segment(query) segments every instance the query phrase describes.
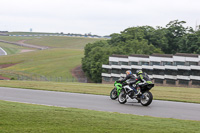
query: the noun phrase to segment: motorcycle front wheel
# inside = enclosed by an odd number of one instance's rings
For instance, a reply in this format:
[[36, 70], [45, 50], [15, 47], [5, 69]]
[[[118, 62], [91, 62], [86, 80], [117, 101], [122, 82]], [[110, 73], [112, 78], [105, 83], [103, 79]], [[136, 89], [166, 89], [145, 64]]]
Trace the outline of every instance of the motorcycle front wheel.
[[118, 98], [117, 92], [117, 89], [115, 88], [111, 90], [113, 91], [110, 92], [110, 97], [113, 101], [114, 100]]
[[123, 90], [122, 90], [119, 95], [118, 100], [120, 104], [125, 104], [127, 101], [126, 96], [126, 92]]
[[147, 91], [143, 93], [141, 97], [141, 101], [140, 101], [143, 106], [147, 106], [150, 105], [153, 99], [153, 96], [151, 92]]

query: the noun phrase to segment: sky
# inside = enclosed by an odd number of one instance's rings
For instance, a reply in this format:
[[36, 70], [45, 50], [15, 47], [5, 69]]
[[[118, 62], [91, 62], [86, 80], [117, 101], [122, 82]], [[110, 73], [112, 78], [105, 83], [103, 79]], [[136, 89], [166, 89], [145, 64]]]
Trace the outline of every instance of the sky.
[[33, 32], [35, 32], [72, 33], [82, 34], [89, 33], [103, 36], [105, 35], [109, 35], [113, 33], [119, 33], [129, 27], [143, 26], [147, 25], [156, 28], [156, 26], [160, 26], [165, 27], [170, 21], [177, 20], [182, 21], [186, 21], [185, 27], [189, 26], [195, 28], [196, 25], [200, 25], [200, 0], [1, 0], [0, 13], [0, 31], [20, 31], [29, 32], [31, 28]]

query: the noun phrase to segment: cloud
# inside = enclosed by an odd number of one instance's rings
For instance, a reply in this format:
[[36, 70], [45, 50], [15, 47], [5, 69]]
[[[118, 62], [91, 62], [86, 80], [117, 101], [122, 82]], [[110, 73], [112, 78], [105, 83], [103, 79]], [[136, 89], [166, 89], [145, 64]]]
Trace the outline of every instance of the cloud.
[[1, 20], [0, 25], [0, 30], [24, 30], [28, 31], [32, 27], [33, 31], [48, 32], [68, 32], [87, 33], [91, 32], [95, 34], [104, 35], [112, 34], [114, 32], [118, 32], [118, 33], [126, 28], [133, 26], [139, 26], [146, 25], [155, 26], [164, 26], [170, 21], [177, 19], [186, 21], [188, 25], [194, 27], [196, 22], [199, 18], [200, 8], [199, 9], [200, 1], [198, 0], [179, 0], [161, 0], [163, 1], [155, 0], [90, 0], [28, 0], [1, 0], [0, 17]]

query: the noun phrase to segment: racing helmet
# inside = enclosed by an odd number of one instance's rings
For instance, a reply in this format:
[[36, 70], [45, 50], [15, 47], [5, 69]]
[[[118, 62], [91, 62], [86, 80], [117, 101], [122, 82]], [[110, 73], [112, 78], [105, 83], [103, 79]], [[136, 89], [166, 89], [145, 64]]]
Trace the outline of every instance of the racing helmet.
[[127, 70], [126, 73], [126, 75], [132, 74], [133, 73], [129, 70]]
[[143, 71], [141, 70], [136, 70], [136, 74], [138, 77], [138, 75], [143, 73]]

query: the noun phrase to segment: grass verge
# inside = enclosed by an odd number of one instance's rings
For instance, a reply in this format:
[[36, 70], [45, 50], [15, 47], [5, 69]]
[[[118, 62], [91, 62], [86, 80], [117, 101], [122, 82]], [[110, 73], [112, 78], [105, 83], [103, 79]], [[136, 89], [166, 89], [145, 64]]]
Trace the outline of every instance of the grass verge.
[[149, 133], [184, 133], [190, 132], [191, 133], [198, 133], [200, 130], [200, 122], [198, 121], [178, 120], [174, 119], [162, 118], [157, 118], [144, 116], [140, 116], [125, 114], [95, 111], [80, 109], [69, 108], [53, 107], [46, 106], [25, 104], [9, 102], [4, 101], [0, 101], [0, 132], [5, 133], [14, 133], [18, 132], [23, 133], [42, 133], [46, 132], [50, 133], [73, 132], [83, 132], [106, 133], [113, 133], [111, 132], [119, 133], [123, 132], [130, 133], [138, 132]]
[[[16, 80], [6, 81], [2, 80], [1, 82], [0, 80], [0, 86], [5, 87], [25, 88], [30, 89], [37, 89], [42, 90], [59, 91], [66, 92], [83, 93], [100, 95], [109, 95], [111, 90], [114, 86], [111, 84], [104, 84], [84, 83], [80, 83], [72, 82], [74, 83], [66, 82], [48, 82], [28, 81], [14, 81]], [[190, 88], [170, 87], [164, 87], [156, 86], [150, 91], [153, 93], [154, 99], [161, 100], [175, 101], [184, 102], [196, 103], [200, 103], [200, 88]]]

